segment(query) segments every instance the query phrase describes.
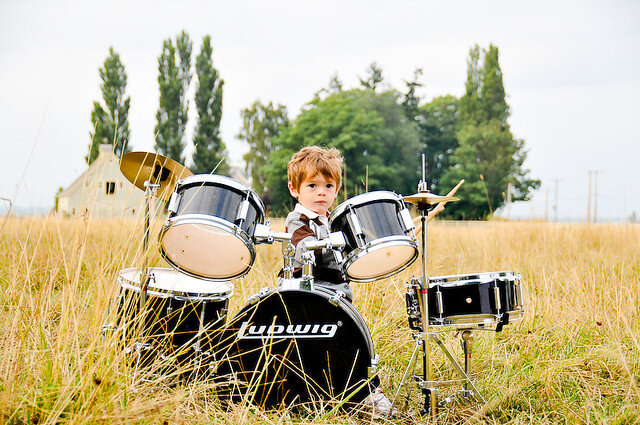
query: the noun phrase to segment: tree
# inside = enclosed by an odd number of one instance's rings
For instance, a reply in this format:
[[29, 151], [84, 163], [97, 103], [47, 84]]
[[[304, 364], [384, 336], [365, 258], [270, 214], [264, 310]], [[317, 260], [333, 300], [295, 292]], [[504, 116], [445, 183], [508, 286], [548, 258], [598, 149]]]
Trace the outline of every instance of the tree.
[[128, 113], [130, 105], [130, 98], [125, 95], [127, 80], [125, 68], [121, 61], [119, 56], [111, 46], [108, 55], [99, 73], [102, 82], [100, 85], [104, 106], [94, 100], [91, 116], [93, 130], [90, 134], [91, 142], [88, 154], [85, 158], [89, 165], [97, 158], [100, 144], [111, 144], [115, 154], [119, 156], [130, 151], [128, 144], [130, 136], [128, 118]]
[[289, 126], [289, 121], [286, 107], [282, 105], [275, 106], [270, 102], [266, 106], [259, 101], [255, 101], [250, 108], [246, 108], [241, 113], [243, 125], [237, 137], [249, 143], [249, 150], [243, 157], [246, 164], [246, 172], [251, 176], [253, 189], [261, 196], [265, 195], [269, 190], [265, 165], [270, 161], [270, 157], [275, 147], [273, 142], [281, 133], [283, 129]]
[[286, 128], [275, 141], [275, 146], [267, 167], [267, 182], [274, 212], [281, 213], [292, 207], [293, 201], [288, 193], [286, 166], [292, 155], [303, 146], [314, 145], [337, 148], [344, 157], [347, 171], [346, 189], [348, 195], [364, 191], [368, 179], [368, 190], [386, 189], [402, 193], [415, 192], [419, 166], [419, 142], [415, 127], [405, 116], [394, 92], [375, 93], [371, 90], [355, 90], [336, 92], [324, 99], [315, 99], [311, 101], [291, 126]]
[[359, 77], [360, 83], [363, 88], [373, 91], [377, 90], [376, 89], [383, 80], [382, 70], [376, 62], [372, 62], [367, 70], [368, 75], [364, 79]]
[[421, 100], [415, 90], [423, 85], [418, 81], [422, 73], [422, 69], [415, 69], [413, 80], [405, 82], [406, 88], [401, 105], [408, 119], [415, 123], [420, 139], [422, 151], [426, 153], [426, 176], [429, 191], [437, 192], [439, 188], [438, 182], [441, 176], [447, 169], [449, 165], [449, 158], [457, 146], [457, 139], [456, 134], [458, 110], [458, 99], [452, 96], [438, 97], [424, 105], [420, 106]]
[[158, 152], [180, 163], [185, 163], [182, 154], [184, 147], [183, 139], [188, 117], [188, 102], [186, 98], [186, 94], [191, 78], [191, 62], [192, 44], [187, 33], [183, 31], [176, 39], [176, 46], [170, 38], [163, 42], [163, 48], [158, 60], [158, 66], [159, 74], [158, 79], [160, 94], [159, 106], [156, 116], [157, 123], [155, 129], [156, 134], [155, 145]]
[[418, 81], [423, 72], [422, 69], [419, 68], [414, 71], [414, 77], [412, 81], [404, 81], [407, 88], [406, 94], [404, 93], [401, 105], [408, 119], [417, 123], [419, 120], [419, 110], [418, 110], [421, 99], [416, 93], [416, 89], [424, 85]]
[[441, 177], [450, 167], [452, 154], [458, 146], [458, 139], [456, 133], [458, 117], [458, 98], [448, 95], [447, 96], [434, 98], [431, 102], [419, 107], [418, 131], [420, 135], [423, 150], [426, 154], [426, 174], [429, 190], [435, 193], [444, 192], [446, 188], [440, 184]]
[[203, 38], [202, 50], [196, 59], [196, 72], [198, 79], [198, 83], [195, 94], [195, 102], [198, 119], [195, 129], [194, 141], [195, 149], [192, 159], [194, 163], [192, 171], [196, 174], [206, 174], [214, 171], [218, 174], [229, 175], [229, 166], [225, 150], [225, 145], [221, 139], [220, 132], [220, 124], [222, 112], [223, 87], [224, 81], [219, 77], [218, 72], [213, 65], [212, 56], [211, 37], [208, 35]]
[[455, 218], [472, 219], [485, 218], [505, 203], [505, 193], [510, 182], [514, 188], [513, 201], [527, 200], [531, 192], [539, 187], [541, 181], [528, 178], [529, 170], [522, 168], [527, 155], [523, 141], [515, 138], [509, 128], [508, 121], [509, 111], [498, 60], [498, 49], [491, 44], [488, 50], [483, 50], [483, 64], [480, 65], [480, 51], [477, 45], [470, 51], [465, 95], [460, 99], [460, 110], [457, 135], [458, 146], [451, 156], [452, 165], [442, 176], [442, 186], [449, 187], [455, 185], [462, 177], [467, 181], [458, 192], [461, 202], [456, 203], [455, 208], [446, 209], [443, 215]]

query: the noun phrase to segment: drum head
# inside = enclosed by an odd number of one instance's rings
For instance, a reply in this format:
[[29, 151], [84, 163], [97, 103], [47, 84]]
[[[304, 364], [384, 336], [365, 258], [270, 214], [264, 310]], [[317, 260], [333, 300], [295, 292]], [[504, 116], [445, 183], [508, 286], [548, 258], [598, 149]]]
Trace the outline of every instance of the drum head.
[[[181, 273], [173, 269], [153, 267], [150, 270], [154, 277], [148, 284], [150, 290], [174, 293], [215, 294], [230, 294], [232, 291], [232, 285], [226, 282], [215, 282], [207, 281], [191, 277]], [[140, 283], [142, 272], [142, 268], [129, 268], [119, 271], [121, 287], [126, 285], [139, 290]]]
[[320, 288], [315, 291], [289, 290], [272, 291], [262, 295], [257, 303], [246, 307], [235, 317], [228, 330], [223, 333], [220, 346], [215, 355], [221, 362], [218, 372], [220, 378], [232, 377], [245, 384], [240, 393], [230, 394], [231, 398], [253, 393], [252, 403], [269, 407], [317, 400], [346, 399], [355, 403], [362, 401], [369, 393], [369, 370], [374, 355], [371, 337], [364, 321], [350, 303], [340, 300], [337, 307], [328, 301], [334, 292]]
[[344, 264], [345, 269], [345, 273], [350, 280], [361, 282], [365, 282], [384, 278], [392, 275], [406, 268], [417, 258], [418, 252], [417, 246], [415, 240], [407, 237], [400, 237], [389, 240], [379, 239], [372, 244], [356, 250], [347, 257]]
[[242, 276], [248, 272], [255, 259], [255, 252], [249, 238], [242, 233], [234, 234], [231, 228], [218, 220], [202, 218], [195, 220], [187, 218], [179, 217], [168, 226], [161, 239], [161, 253], [166, 260], [181, 271], [191, 276], [209, 280], [225, 280]]

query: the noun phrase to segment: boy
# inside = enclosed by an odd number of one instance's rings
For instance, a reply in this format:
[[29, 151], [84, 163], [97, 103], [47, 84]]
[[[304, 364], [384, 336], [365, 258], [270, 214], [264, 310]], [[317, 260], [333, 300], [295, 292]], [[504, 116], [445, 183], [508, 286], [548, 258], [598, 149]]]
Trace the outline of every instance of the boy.
[[[298, 202], [294, 210], [288, 214], [285, 224], [286, 231], [293, 234], [292, 242], [295, 247], [294, 268], [298, 271], [302, 266], [301, 257], [304, 251], [304, 242], [314, 240], [323, 239], [329, 236], [330, 231], [328, 223], [329, 211], [336, 197], [341, 186], [341, 168], [343, 160], [338, 150], [332, 148], [327, 150], [317, 146], [309, 146], [301, 149], [298, 153], [294, 154], [287, 167], [288, 179], [288, 186], [290, 193]], [[341, 267], [337, 262], [332, 251], [327, 249], [315, 250], [315, 262], [314, 271], [315, 285], [343, 292], [348, 300], [352, 301], [353, 293], [349, 285], [344, 278]]]
[[[304, 251], [303, 246], [304, 241], [323, 239], [329, 236], [330, 231], [328, 223], [329, 209], [333, 203], [341, 186], [341, 168], [343, 160], [338, 150], [333, 148], [327, 150], [317, 146], [311, 146], [303, 148], [291, 158], [287, 168], [288, 178], [288, 186], [290, 193], [298, 202], [293, 211], [287, 215], [285, 224], [287, 233], [293, 233], [292, 242], [295, 247], [294, 267], [298, 272], [302, 265], [301, 256]], [[354, 294], [342, 273], [341, 267], [337, 262], [330, 249], [315, 250], [314, 284], [336, 291], [342, 291], [351, 303]], [[373, 413], [382, 417], [397, 413], [396, 409], [391, 413], [391, 403], [379, 387], [379, 381], [377, 376], [373, 383], [376, 388], [364, 402], [373, 408]]]

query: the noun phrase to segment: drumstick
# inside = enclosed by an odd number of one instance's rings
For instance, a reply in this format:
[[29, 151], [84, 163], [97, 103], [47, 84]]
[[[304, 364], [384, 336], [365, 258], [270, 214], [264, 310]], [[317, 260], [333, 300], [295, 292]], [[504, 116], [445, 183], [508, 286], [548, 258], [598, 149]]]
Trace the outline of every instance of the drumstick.
[[[431, 220], [440, 212], [444, 210], [445, 204], [449, 201], [444, 201], [439, 203], [428, 213], [427, 218], [427, 222]], [[418, 234], [422, 229], [421, 216], [416, 216], [413, 220], [416, 227], [414, 230], [414, 236]], [[453, 196], [465, 181], [463, 178], [446, 196]]]

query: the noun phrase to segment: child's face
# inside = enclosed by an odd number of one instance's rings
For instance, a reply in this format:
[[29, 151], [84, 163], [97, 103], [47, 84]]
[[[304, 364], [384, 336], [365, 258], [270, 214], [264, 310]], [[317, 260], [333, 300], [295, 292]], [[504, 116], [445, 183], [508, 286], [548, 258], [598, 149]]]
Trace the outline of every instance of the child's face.
[[334, 180], [326, 177], [320, 173], [306, 179], [301, 184], [299, 189], [294, 188], [290, 181], [288, 186], [292, 196], [296, 198], [300, 204], [323, 217], [333, 203], [337, 195], [339, 188]]

